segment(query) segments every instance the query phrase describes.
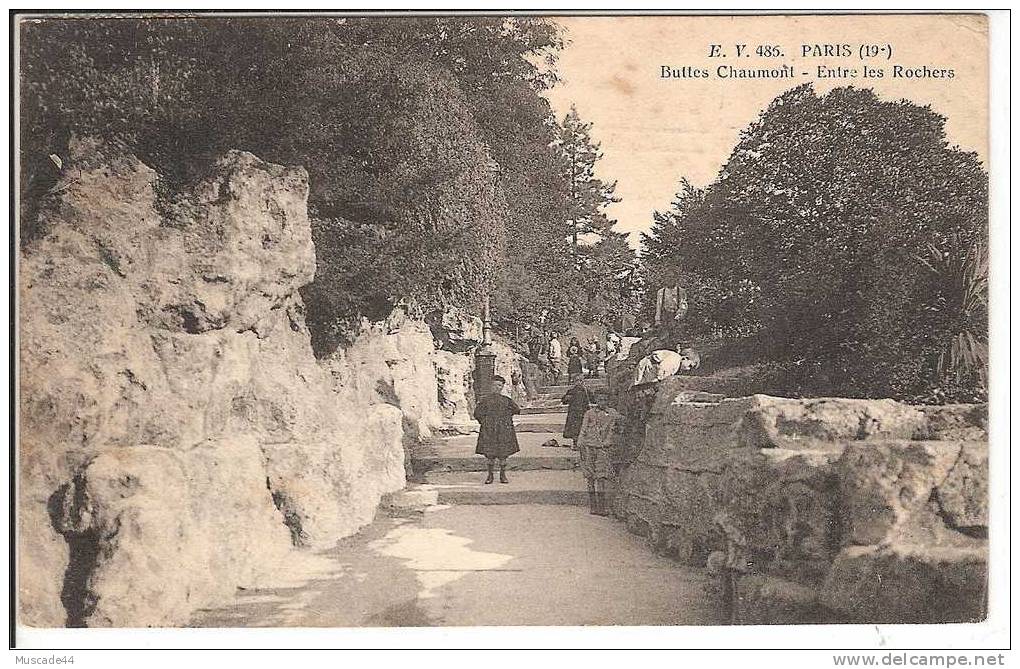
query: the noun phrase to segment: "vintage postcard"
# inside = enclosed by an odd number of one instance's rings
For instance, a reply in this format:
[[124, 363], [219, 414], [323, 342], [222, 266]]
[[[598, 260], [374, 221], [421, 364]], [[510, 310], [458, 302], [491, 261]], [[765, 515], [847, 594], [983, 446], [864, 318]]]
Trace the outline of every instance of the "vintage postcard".
[[255, 13], [14, 14], [15, 136], [16, 388], [16, 621], [27, 644], [47, 630], [105, 628], [342, 628], [633, 627], [750, 630], [763, 625], [805, 625], [793, 646], [856, 626], [937, 624], [948, 633], [989, 625], [997, 527], [990, 525], [989, 471], [1006, 471], [1005, 451], [989, 450], [989, 374], [1007, 365], [989, 349], [990, 285], [1008, 280], [990, 269], [990, 15], [986, 13], [703, 14]]

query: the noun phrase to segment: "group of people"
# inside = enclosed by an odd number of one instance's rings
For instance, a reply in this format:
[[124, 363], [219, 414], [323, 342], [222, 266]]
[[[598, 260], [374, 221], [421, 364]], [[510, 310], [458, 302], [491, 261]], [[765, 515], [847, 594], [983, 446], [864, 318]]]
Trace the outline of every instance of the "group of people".
[[567, 377], [570, 383], [574, 383], [583, 378], [599, 378], [600, 372], [604, 367], [605, 362], [616, 356], [620, 346], [621, 338], [615, 333], [608, 333], [604, 347], [597, 339], [590, 339], [584, 347], [576, 336], [572, 337], [564, 352], [558, 332], [536, 330], [527, 341], [529, 359], [543, 368], [547, 368], [552, 382], [556, 383], [562, 379], [565, 365]]
[[[544, 367], [546, 362], [554, 383], [562, 377], [562, 362], [566, 359], [566, 371], [572, 384], [560, 401], [568, 406], [563, 438], [573, 441], [572, 447], [576, 449], [585, 414], [593, 404], [591, 392], [584, 382], [586, 371], [588, 378], [598, 378], [601, 364], [614, 357], [626, 358], [636, 337], [622, 338], [614, 333], [608, 335], [604, 349], [597, 341], [590, 341], [584, 349], [576, 336], [572, 338], [564, 353], [557, 332], [536, 332], [528, 342], [528, 352], [532, 361]], [[511, 398], [502, 393], [507, 380], [495, 375], [489, 393], [480, 399], [473, 416], [481, 424], [475, 452], [485, 457], [488, 463], [485, 484], [495, 483], [497, 466], [500, 483], [510, 483], [506, 474], [506, 459], [520, 450], [512, 416], [521, 413], [521, 407]], [[676, 342], [674, 349], [658, 349], [643, 357], [636, 365], [633, 386], [653, 383], [679, 373], [691, 373], [701, 365], [700, 355], [689, 342]], [[599, 463], [586, 456], [582, 447], [582, 464], [590, 460], [595, 463], [584, 469], [589, 486], [592, 514], [608, 515], [604, 486], [606, 474], [598, 475]]]

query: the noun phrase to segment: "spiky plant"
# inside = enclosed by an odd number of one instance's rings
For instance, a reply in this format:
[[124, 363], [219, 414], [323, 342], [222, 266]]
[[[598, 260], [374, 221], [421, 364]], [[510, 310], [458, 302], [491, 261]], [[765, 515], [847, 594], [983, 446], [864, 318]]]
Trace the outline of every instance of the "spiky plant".
[[946, 251], [930, 241], [923, 252], [915, 257], [930, 275], [937, 290], [937, 297], [931, 309], [938, 311], [947, 328], [942, 332], [949, 336], [937, 353], [936, 370], [939, 379], [949, 379], [958, 384], [966, 383], [970, 379], [977, 379], [983, 391], [987, 387], [988, 351], [987, 333], [988, 295], [988, 255], [986, 245], [981, 241], [969, 244], [963, 242], [958, 233], [949, 237]]

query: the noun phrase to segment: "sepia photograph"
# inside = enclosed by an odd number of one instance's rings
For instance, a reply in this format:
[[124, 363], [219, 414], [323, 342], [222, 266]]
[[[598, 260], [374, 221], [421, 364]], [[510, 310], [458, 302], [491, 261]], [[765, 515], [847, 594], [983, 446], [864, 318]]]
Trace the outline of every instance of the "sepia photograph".
[[992, 384], [1004, 395], [1008, 362], [989, 347], [990, 286], [1009, 277], [990, 272], [990, 16], [986, 13], [678, 14], [479, 12], [286, 13], [177, 11], [59, 13], [12, 11], [11, 425], [12, 648], [89, 642], [98, 627], [198, 635], [209, 629], [505, 628], [485, 643], [517, 646], [528, 628], [657, 628], [707, 648], [732, 633], [802, 629], [769, 642], [793, 648], [845, 631], [928, 625], [927, 646], [941, 648], [940, 632], [990, 630], [990, 571], [1008, 574], [1008, 528], [988, 519], [1008, 510], [1008, 490], [990, 493], [990, 469], [1008, 477], [1008, 442], [989, 445]]

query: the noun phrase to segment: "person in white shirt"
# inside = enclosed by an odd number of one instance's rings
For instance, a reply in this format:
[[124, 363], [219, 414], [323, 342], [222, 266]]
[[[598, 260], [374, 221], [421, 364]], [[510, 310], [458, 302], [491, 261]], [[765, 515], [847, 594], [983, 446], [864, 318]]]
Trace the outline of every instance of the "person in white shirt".
[[681, 342], [676, 345], [676, 350], [661, 349], [654, 351], [640, 360], [636, 368], [633, 385], [638, 385], [660, 381], [681, 371], [688, 372], [697, 369], [700, 365], [700, 356], [696, 350]]
[[554, 383], [559, 381], [562, 369], [562, 350], [561, 345], [558, 339], [558, 333], [553, 332], [550, 339], [548, 351], [548, 358], [553, 376]]

